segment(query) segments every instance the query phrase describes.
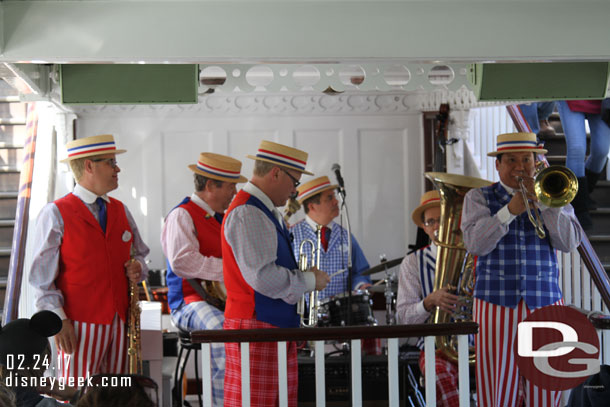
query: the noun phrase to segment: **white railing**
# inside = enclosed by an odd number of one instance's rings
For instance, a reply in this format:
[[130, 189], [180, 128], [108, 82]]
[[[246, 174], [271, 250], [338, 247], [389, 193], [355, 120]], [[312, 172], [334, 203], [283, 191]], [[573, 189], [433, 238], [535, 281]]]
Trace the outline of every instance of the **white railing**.
[[425, 340], [425, 386], [426, 404], [432, 406], [436, 403], [435, 337], [443, 335], [458, 335], [458, 379], [460, 407], [470, 407], [470, 383], [468, 359], [468, 334], [476, 334], [479, 325], [473, 322], [454, 324], [428, 324], [388, 326], [371, 326], [301, 329], [213, 330], [192, 332], [192, 343], [202, 343], [202, 373], [204, 406], [212, 407], [211, 358], [211, 343], [239, 342], [241, 352], [241, 384], [242, 406], [250, 407], [250, 379], [249, 342], [278, 342], [278, 377], [279, 389], [278, 398], [280, 406], [288, 406], [287, 369], [287, 360], [286, 341], [314, 341], [315, 347], [316, 406], [321, 407], [326, 406], [325, 365], [324, 340], [351, 341], [351, 369], [352, 406], [362, 407], [362, 376], [361, 339], [374, 338], [387, 338], [388, 354], [388, 406], [398, 406], [400, 401], [399, 386], [399, 357], [398, 338], [415, 337], [423, 336]]
[[[578, 250], [571, 253], [562, 253], [558, 252], [558, 257], [561, 275], [560, 284], [566, 305], [573, 305], [584, 310], [593, 311], [598, 311], [604, 314], [610, 314], [609, 309], [604, 302], [602, 297], [589, 271], [579, 255]], [[604, 364], [610, 364], [610, 330], [598, 330], [598, 334], [600, 342], [600, 361]]]

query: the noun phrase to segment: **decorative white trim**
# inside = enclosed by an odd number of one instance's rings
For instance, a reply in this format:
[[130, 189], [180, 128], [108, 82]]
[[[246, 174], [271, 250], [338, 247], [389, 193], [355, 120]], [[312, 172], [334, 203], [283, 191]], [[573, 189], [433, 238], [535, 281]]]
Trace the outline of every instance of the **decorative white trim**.
[[413, 107], [417, 110], [426, 111], [438, 111], [440, 104], [449, 103], [450, 111], [457, 110], [467, 110], [478, 107], [501, 106], [517, 103], [516, 102], [504, 101], [482, 102], [478, 101], [472, 91], [465, 86], [454, 91], [445, 88], [418, 92], [415, 97], [416, 101]]
[[382, 94], [360, 93], [349, 93], [332, 96], [316, 94], [260, 94], [253, 93], [242, 95], [231, 95], [216, 94], [200, 97], [200, 103], [192, 105], [106, 105], [74, 106], [75, 113], [80, 116], [95, 116], [114, 115], [128, 112], [133, 116], [147, 116], [151, 114], [171, 114], [204, 116], [261, 115], [401, 115], [412, 111], [410, 94], [404, 93], [388, 93]]

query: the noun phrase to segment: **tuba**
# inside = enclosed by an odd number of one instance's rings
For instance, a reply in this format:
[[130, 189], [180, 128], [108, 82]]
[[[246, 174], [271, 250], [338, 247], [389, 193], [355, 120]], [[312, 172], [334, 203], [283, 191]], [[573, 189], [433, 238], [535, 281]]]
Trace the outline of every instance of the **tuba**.
[[[320, 264], [321, 242], [321, 226], [317, 224], [316, 233], [316, 243], [310, 239], [306, 239], [302, 241], [299, 247], [299, 269], [302, 273], [314, 266], [318, 268]], [[306, 327], [315, 327], [318, 323], [318, 312], [319, 306], [318, 291], [314, 290], [309, 295], [309, 306], [308, 313], [305, 312], [306, 308], [306, 298], [307, 294], [304, 294], [297, 304], [297, 312], [301, 317], [301, 326]], [[305, 251], [305, 247], [308, 243], [311, 247], [311, 261], [308, 261], [308, 257]]]
[[[456, 312], [451, 314], [438, 308], [433, 312], [430, 323], [445, 323], [467, 321], [472, 321], [472, 295], [474, 283], [474, 263], [472, 255], [468, 254], [463, 244], [462, 234], [460, 227], [464, 197], [470, 189], [491, 185], [491, 182], [482, 179], [460, 175], [435, 172], [428, 172], [424, 175], [432, 181], [440, 192], [441, 202], [441, 213], [440, 224], [436, 243], [438, 247], [437, 251], [436, 268], [434, 284], [434, 291], [446, 286], [455, 287], [460, 298], [456, 307]], [[442, 351], [450, 360], [457, 361], [457, 338], [453, 336], [437, 336], [436, 341], [436, 347]], [[469, 358], [470, 363], [474, 363], [475, 359], [474, 349], [470, 349]]]

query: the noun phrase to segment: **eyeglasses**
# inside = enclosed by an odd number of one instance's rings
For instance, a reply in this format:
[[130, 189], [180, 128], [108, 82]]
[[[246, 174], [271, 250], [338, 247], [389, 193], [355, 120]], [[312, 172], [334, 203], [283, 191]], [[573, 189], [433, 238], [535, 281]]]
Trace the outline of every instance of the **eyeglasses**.
[[290, 179], [293, 181], [294, 185], [295, 189], [296, 188], [301, 184], [299, 180], [298, 180], [293, 176], [285, 170], [281, 168], [279, 169], [291, 178]]
[[431, 227], [435, 225], [436, 224], [440, 225], [440, 218], [432, 219], [432, 218], [424, 221], [423, 224], [427, 227]]
[[107, 162], [113, 169], [117, 167], [118, 165], [116, 159], [112, 158], [105, 158], [101, 159], [93, 159], [90, 161], [97, 162]]

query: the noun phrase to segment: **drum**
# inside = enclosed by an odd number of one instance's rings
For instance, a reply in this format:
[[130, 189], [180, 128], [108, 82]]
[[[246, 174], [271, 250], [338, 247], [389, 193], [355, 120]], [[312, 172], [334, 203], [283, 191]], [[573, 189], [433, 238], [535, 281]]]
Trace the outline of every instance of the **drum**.
[[[319, 326], [346, 326], [348, 318], [348, 293], [342, 293], [325, 300], [320, 303], [319, 314]], [[357, 290], [352, 293], [350, 318], [351, 316], [351, 325], [377, 325], [377, 322], [373, 315], [372, 308], [372, 300], [368, 291], [364, 290]]]

